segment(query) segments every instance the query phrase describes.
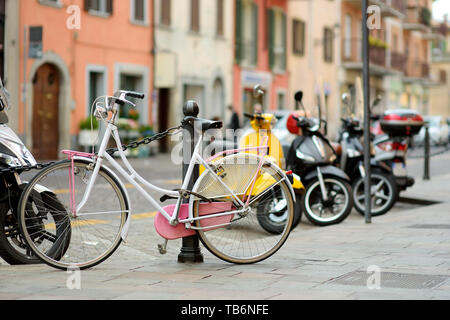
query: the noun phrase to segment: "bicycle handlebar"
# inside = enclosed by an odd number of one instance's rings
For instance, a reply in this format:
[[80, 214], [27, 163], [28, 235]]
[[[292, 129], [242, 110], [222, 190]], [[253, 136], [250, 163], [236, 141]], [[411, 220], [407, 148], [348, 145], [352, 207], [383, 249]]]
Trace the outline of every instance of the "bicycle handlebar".
[[136, 92], [132, 91], [127, 91], [126, 93], [125, 91], [125, 96], [127, 97], [138, 98], [136, 99], [141, 99], [141, 100], [145, 98], [145, 94], [143, 93]]

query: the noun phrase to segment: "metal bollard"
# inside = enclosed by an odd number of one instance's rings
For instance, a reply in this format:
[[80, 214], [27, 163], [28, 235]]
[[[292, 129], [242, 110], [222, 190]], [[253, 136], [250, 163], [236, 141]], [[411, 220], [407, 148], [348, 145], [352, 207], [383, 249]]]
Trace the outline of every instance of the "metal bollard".
[[423, 180], [430, 180], [430, 140], [429, 129], [429, 125], [427, 122], [425, 125], [424, 145], [424, 171]]
[[[199, 263], [204, 261], [201, 251], [198, 235], [193, 236], [187, 237], [182, 239], [182, 246], [178, 258], [178, 263], [184, 263], [188, 262], [195, 263]], [[194, 123], [183, 125], [183, 173], [183, 180], [186, 175], [189, 165], [189, 159], [191, 159], [197, 141], [194, 131]], [[198, 104], [194, 101], [187, 101], [183, 108], [184, 116], [188, 116], [197, 117], [199, 113], [199, 109]], [[199, 175], [199, 170], [198, 165], [195, 168], [190, 182], [188, 188], [192, 188]]]

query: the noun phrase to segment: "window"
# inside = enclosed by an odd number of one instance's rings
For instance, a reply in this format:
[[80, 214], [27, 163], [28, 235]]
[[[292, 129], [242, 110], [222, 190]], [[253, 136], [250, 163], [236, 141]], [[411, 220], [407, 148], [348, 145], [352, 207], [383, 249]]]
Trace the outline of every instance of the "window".
[[39, 0], [39, 3], [44, 5], [53, 6], [51, 7], [61, 8], [62, 6], [62, 5], [60, 0]]
[[299, 55], [303, 56], [305, 52], [305, 23], [302, 21], [293, 19], [293, 53]]
[[147, 23], [147, 1], [149, 0], [131, 0], [131, 21], [135, 23]]
[[[126, 90], [140, 92], [142, 91], [142, 78], [141, 76], [126, 74], [120, 74], [120, 87], [122, 90]], [[134, 98], [126, 98], [137, 105], [136, 109], [138, 112], [140, 121], [146, 121], [146, 119], [142, 117], [142, 102]], [[132, 110], [132, 108], [125, 107], [127, 108], [120, 108], [119, 117], [122, 118], [131, 118], [130, 110]]]
[[195, 32], [199, 32], [200, 28], [200, 0], [191, 0], [191, 25], [190, 27], [191, 31]]
[[258, 5], [251, 1], [237, 0], [236, 10], [235, 49], [235, 58], [237, 63], [242, 65], [253, 66], [257, 65], [258, 57]]
[[99, 67], [88, 70], [88, 77], [87, 106], [87, 113], [89, 114], [91, 111], [91, 107], [96, 98], [105, 94], [106, 90], [106, 68]]
[[286, 94], [283, 92], [278, 92], [277, 97], [277, 106], [278, 110], [282, 110], [286, 109]]
[[108, 16], [112, 15], [113, 11], [113, 0], [84, 0], [85, 6], [85, 10], [92, 14], [103, 16]]
[[[345, 37], [344, 42], [345, 40], [344, 47], [344, 57], [347, 59], [351, 58], [352, 54], [352, 46], [353, 42], [352, 37], [352, 18], [348, 13], [345, 17]], [[359, 42], [359, 39], [355, 40]]]
[[224, 34], [224, 0], [217, 0], [217, 15], [216, 20], [217, 24], [216, 29], [216, 34], [220, 36], [223, 36]]
[[280, 71], [284, 71], [286, 67], [286, 15], [280, 10], [276, 9], [272, 9], [268, 11], [268, 16], [269, 24], [268, 22], [269, 50], [269, 65], [272, 70]]
[[170, 26], [171, 22], [171, 0], [161, 0], [161, 9], [160, 16], [161, 24], [166, 26]]
[[333, 48], [334, 36], [333, 31], [331, 28], [325, 27], [324, 30], [324, 35], [323, 44], [324, 50], [324, 61], [329, 63], [333, 62]]

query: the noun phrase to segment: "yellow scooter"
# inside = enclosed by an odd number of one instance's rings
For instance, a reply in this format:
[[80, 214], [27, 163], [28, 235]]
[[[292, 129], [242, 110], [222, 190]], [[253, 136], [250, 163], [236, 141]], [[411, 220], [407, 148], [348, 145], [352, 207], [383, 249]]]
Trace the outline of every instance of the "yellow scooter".
[[[272, 125], [277, 122], [274, 114], [264, 113], [259, 113], [256, 110], [254, 114], [244, 114], [250, 121], [251, 126], [253, 130], [243, 135], [240, 139], [238, 147], [235, 143], [225, 144], [218, 143], [217, 147], [220, 151], [224, 150], [241, 149], [248, 149], [242, 152], [249, 153], [258, 154], [260, 146], [267, 145], [268, 147], [265, 157], [280, 168], [285, 170], [285, 164], [283, 150], [280, 142], [276, 136], [272, 133]], [[288, 215], [287, 208], [287, 203], [283, 200], [278, 201], [280, 189], [274, 188], [262, 198], [257, 207], [257, 217], [260, 224], [266, 231], [276, 234], [282, 233], [285, 224], [284, 222]], [[263, 174], [257, 178], [251, 192], [251, 196], [256, 196], [266, 191], [275, 182], [270, 174]], [[299, 177], [291, 172], [286, 172], [294, 191], [296, 198], [296, 202], [300, 201], [301, 195], [305, 192], [305, 188]], [[292, 229], [299, 224], [302, 214], [300, 205], [296, 204], [293, 224]], [[260, 86], [255, 86], [254, 91], [255, 98], [265, 93]], [[200, 166], [200, 174], [205, 169]], [[213, 146], [212, 150], [215, 150]]]
[[[250, 148], [262, 145], [264, 141], [268, 139], [268, 151], [266, 157], [281, 168], [284, 168], [284, 156], [281, 144], [277, 137], [272, 133], [272, 126], [277, 122], [274, 114], [265, 113], [261, 114], [260, 113], [248, 114], [243, 115], [250, 119], [250, 123], [253, 130], [242, 137], [239, 143], [239, 148]], [[274, 201], [262, 201], [257, 209], [258, 211], [257, 217], [260, 224], [265, 230], [274, 233], [280, 233], [287, 215], [286, 208], [288, 204], [280, 202]], [[299, 177], [291, 172], [287, 172], [296, 195], [296, 202], [300, 201], [301, 195], [305, 192], [305, 188]], [[261, 190], [265, 190], [267, 185], [271, 185], [270, 178], [261, 176], [261, 179], [256, 181], [255, 187]], [[295, 213], [292, 228], [297, 226], [301, 219], [301, 206], [295, 204]], [[246, 151], [249, 153], [257, 153], [257, 151]]]

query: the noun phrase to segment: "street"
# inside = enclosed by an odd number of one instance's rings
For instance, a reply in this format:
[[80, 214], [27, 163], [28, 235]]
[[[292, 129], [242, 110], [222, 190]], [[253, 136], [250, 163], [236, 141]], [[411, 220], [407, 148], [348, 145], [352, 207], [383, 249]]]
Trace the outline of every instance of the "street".
[[[410, 159], [409, 169], [416, 179], [416, 185], [402, 196], [410, 198], [440, 201], [444, 203], [426, 207], [416, 204], [399, 202], [387, 215], [372, 218], [372, 224], [365, 224], [363, 218], [355, 210], [342, 224], [321, 228], [309, 224], [303, 216], [301, 224], [293, 231], [283, 248], [269, 259], [255, 265], [242, 266], [225, 263], [213, 256], [203, 247], [204, 264], [181, 264], [176, 262], [182, 241], [170, 241], [167, 255], [160, 255], [156, 245], [162, 241], [153, 227], [154, 211], [132, 187], [127, 184], [132, 204], [133, 217], [130, 233], [126, 244], [122, 244], [112, 257], [93, 269], [80, 272], [80, 289], [69, 290], [68, 285], [70, 274], [55, 270], [45, 265], [19, 266], [9, 266], [0, 260], [0, 299], [181, 299], [203, 300], [208, 299], [256, 299], [450, 299], [450, 273], [448, 197], [450, 190], [450, 168], [442, 165], [450, 160], [450, 152], [432, 158], [432, 174], [431, 181], [422, 182], [423, 159]], [[159, 155], [148, 159], [137, 159], [132, 161], [140, 173], [157, 185], [175, 189], [180, 182], [181, 172], [173, 168], [167, 155]], [[378, 282], [370, 282], [370, 276], [379, 274]]]

